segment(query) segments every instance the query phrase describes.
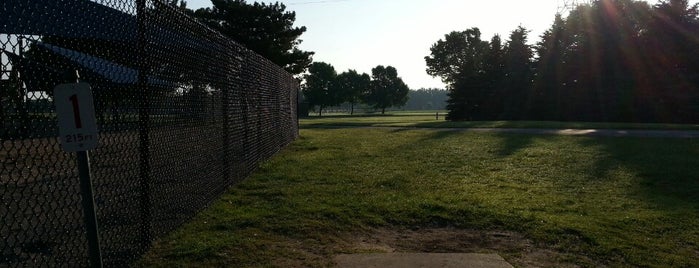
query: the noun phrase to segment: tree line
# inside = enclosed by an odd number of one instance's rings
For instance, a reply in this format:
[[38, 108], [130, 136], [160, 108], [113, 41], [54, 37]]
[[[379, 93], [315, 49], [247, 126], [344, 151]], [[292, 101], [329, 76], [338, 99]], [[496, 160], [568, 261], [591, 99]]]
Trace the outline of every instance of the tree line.
[[379, 110], [384, 114], [387, 108], [397, 106], [403, 106], [408, 99], [409, 88], [398, 75], [396, 67], [380, 65], [372, 69], [372, 75], [351, 70], [338, 74], [332, 65], [324, 62], [314, 62], [309, 66], [308, 73], [304, 75], [304, 82], [302, 90], [304, 96], [311, 109], [317, 108], [320, 117], [324, 108], [346, 103], [350, 104], [350, 114], [354, 114], [354, 108], [356, 104], [363, 103]]
[[188, 10], [186, 1], [178, 0], [167, 0], [167, 4], [177, 8], [186, 14], [196, 18], [202, 23], [243, 45], [284, 68], [289, 72], [303, 79], [302, 89], [305, 99], [311, 108], [317, 108], [321, 115], [324, 108], [349, 103], [353, 114], [355, 104], [364, 103], [385, 113], [386, 108], [405, 105], [409, 88], [397, 74], [397, 70], [391, 66], [378, 66], [372, 69], [372, 76], [352, 70], [338, 74], [332, 65], [322, 62], [313, 62], [313, 52], [300, 50], [298, 46], [302, 41], [298, 38], [306, 31], [306, 27], [298, 27], [294, 26], [296, 12], [286, 10], [286, 6], [278, 2], [272, 3], [263, 3], [259, 2], [249, 3], [244, 0], [211, 0], [212, 7]]
[[406, 110], [446, 110], [446, 103], [448, 98], [446, 90], [434, 88], [422, 88], [417, 90], [411, 90], [408, 94], [408, 100], [402, 108]]
[[489, 40], [483, 40], [479, 28], [450, 32], [431, 47], [431, 54], [425, 57], [428, 74], [440, 77], [448, 86], [448, 120], [531, 120], [661, 122], [694, 123], [699, 121], [699, 9], [697, 5], [690, 5], [687, 0], [667, 0], [651, 5], [644, 1], [628, 0], [599, 0], [575, 7], [565, 18], [558, 14], [550, 28], [541, 35], [539, 41], [532, 45], [527, 41], [529, 30], [521, 26], [511, 32], [505, 42], [497, 34]]

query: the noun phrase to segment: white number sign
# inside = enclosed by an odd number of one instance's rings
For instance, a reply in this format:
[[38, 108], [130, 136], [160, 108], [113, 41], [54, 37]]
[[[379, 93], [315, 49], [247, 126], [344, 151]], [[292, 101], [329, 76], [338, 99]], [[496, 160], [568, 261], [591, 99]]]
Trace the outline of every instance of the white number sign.
[[92, 92], [88, 83], [77, 83], [73, 84], [62, 84], [55, 87], [53, 96], [58, 120], [59, 134], [59, 138], [61, 145], [64, 150], [69, 152], [86, 151], [96, 148], [98, 141], [98, 136]]

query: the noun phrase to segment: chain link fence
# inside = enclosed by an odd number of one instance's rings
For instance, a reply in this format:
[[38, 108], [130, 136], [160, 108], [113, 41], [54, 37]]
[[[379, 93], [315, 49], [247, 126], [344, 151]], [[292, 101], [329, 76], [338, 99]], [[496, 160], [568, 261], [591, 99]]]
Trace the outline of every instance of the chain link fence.
[[0, 267], [83, 267], [88, 265], [88, 253], [75, 156], [60, 150], [52, 94], [55, 85], [69, 82], [65, 73], [79, 71], [81, 82], [89, 83], [93, 91], [99, 133], [99, 147], [92, 152], [92, 175], [104, 262], [107, 267], [128, 267], [147, 250], [154, 239], [171, 231], [192, 217], [232, 185], [248, 176], [260, 162], [270, 157], [298, 136], [296, 110], [298, 83], [291, 75], [269, 61], [206, 27], [160, 0], [2, 0], [0, 6], [0, 204]]

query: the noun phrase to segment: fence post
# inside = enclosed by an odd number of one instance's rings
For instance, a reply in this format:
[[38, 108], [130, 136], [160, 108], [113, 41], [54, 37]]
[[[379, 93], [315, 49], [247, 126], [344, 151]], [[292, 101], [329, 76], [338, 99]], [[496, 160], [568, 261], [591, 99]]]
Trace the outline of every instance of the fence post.
[[230, 100], [229, 95], [232, 89], [228, 86], [233, 84], [230, 74], [233, 70], [233, 58], [231, 57], [227, 59], [227, 63], [225, 66], [229, 67], [226, 71], [228, 75], [226, 76], [228, 84], [221, 83], [222, 104], [223, 130], [223, 157], [224, 181], [229, 182], [230, 180], [230, 165], [231, 167], [230, 158], [230, 148], [231, 150], [230, 141], [230, 122], [229, 111], [230, 113], [229, 102]]
[[[27, 126], [31, 125], [30, 121], [28, 108], [27, 101], [27, 91], [24, 89], [23, 76], [20, 72], [17, 72], [17, 89], [16, 108], [19, 113], [19, 118], [21, 125]], [[25, 45], [24, 36], [20, 35], [17, 38], [18, 44], [18, 48], [17, 55], [21, 60], [24, 56], [24, 47]], [[20, 129], [21, 136], [24, 138], [29, 138], [29, 128], [24, 127]], [[12, 66], [18, 68], [16, 69], [21, 70], [21, 66]], [[22, 63], [17, 64], [22, 65]]]
[[140, 160], [139, 165], [140, 203], [140, 214], [142, 226], [140, 234], [141, 238], [141, 250], [145, 252], [150, 247], [151, 239], [151, 200], [150, 177], [150, 151], [149, 130], [150, 116], [149, 118], [150, 99], [151, 93], [147, 83], [148, 63], [147, 59], [148, 55], [146, 49], [147, 44], [146, 35], [146, 0], [137, 0], [138, 36], [138, 53], [139, 67], [137, 87], [143, 95], [140, 99], [139, 112], [139, 152]]
[[300, 136], [300, 124], [299, 107], [300, 95], [301, 93], [300, 86], [297, 86], [296, 89], [296, 93], [295, 104], [289, 107], [295, 107], [295, 109], [293, 109], [296, 115], [296, 138]]

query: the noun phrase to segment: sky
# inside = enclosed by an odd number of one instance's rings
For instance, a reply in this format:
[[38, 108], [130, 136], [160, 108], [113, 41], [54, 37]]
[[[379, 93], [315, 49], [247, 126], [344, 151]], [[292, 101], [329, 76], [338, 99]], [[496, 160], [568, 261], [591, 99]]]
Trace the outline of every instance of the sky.
[[[564, 0], [284, 0], [287, 10], [296, 12], [296, 26], [307, 26], [307, 31], [301, 37], [300, 49], [315, 52], [314, 61], [322, 61], [332, 64], [338, 73], [351, 69], [371, 74], [371, 69], [379, 65], [389, 65], [396, 68], [400, 77], [412, 89], [445, 87], [439, 78], [433, 78], [427, 74], [424, 57], [430, 55], [430, 47], [448, 33], [478, 27], [482, 33], [482, 39], [488, 40], [496, 33], [506, 40], [510, 32], [520, 25], [530, 30], [529, 43], [536, 43], [540, 36], [552, 23], [559, 6]], [[187, 0], [188, 7], [194, 9], [211, 6], [210, 0]]]

